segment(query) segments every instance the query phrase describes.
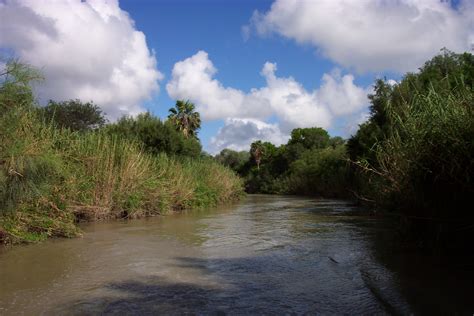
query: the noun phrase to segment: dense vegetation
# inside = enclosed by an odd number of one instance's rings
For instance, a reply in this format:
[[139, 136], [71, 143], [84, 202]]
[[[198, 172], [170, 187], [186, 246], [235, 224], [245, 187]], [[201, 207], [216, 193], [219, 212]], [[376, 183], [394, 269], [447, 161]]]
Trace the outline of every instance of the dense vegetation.
[[345, 188], [347, 173], [347, 167], [346, 155], [343, 141], [339, 137], [331, 138], [323, 128], [299, 128], [292, 131], [290, 139], [287, 144], [277, 147], [268, 142], [257, 141], [252, 144], [247, 162], [243, 164], [238, 171], [245, 179], [247, 192], [317, 195], [332, 197], [339, 197], [346, 196]]
[[426, 62], [419, 72], [406, 74], [399, 84], [391, 85], [380, 80], [375, 83], [375, 93], [371, 97], [371, 117], [348, 142], [348, 153], [355, 166], [354, 186], [357, 191], [380, 207], [400, 213], [406, 229], [425, 243], [435, 244], [450, 248], [463, 247], [471, 250], [474, 225], [474, 215], [469, 207], [474, 191], [473, 179], [474, 173], [474, 56], [468, 53], [455, 54], [445, 50], [441, 54]]
[[244, 178], [246, 191], [250, 193], [289, 194], [315, 195], [329, 197], [347, 197], [349, 192], [347, 187], [349, 172], [349, 167], [344, 140], [339, 137], [330, 137], [327, 131], [321, 128], [297, 128], [292, 131], [290, 139], [287, 144], [278, 147], [268, 142], [257, 141], [251, 144], [250, 152], [237, 152], [229, 149], [225, 149], [215, 156], [216, 160], [232, 169]]
[[370, 117], [347, 142], [338, 137], [332, 138], [321, 128], [294, 129], [288, 144], [277, 147], [269, 143], [255, 142], [247, 155], [227, 150], [215, 158], [231, 168], [245, 178], [247, 192], [305, 194], [310, 195], [351, 197], [371, 205], [376, 209], [389, 211], [400, 216], [404, 229], [428, 246], [464, 246], [472, 241], [474, 226], [474, 215], [469, 207], [474, 191], [473, 179], [474, 175], [474, 56], [468, 53], [456, 54], [443, 49], [441, 54], [428, 61], [415, 73], [407, 73], [400, 82], [394, 84], [383, 80], [376, 80], [374, 87], [374, 93], [370, 96]]
[[33, 82], [41, 79], [40, 74], [26, 65], [11, 61], [1, 73], [0, 98], [0, 193], [0, 242], [17, 242], [42, 240], [48, 237], [64, 236], [68, 237], [80, 234], [75, 222], [82, 220], [94, 220], [108, 218], [126, 218], [165, 213], [169, 211], [193, 207], [205, 207], [238, 199], [242, 191], [241, 181], [233, 172], [208, 158], [200, 158], [201, 145], [195, 136], [198, 125], [191, 126], [193, 137], [187, 137], [176, 123], [163, 122], [149, 113], [133, 118], [123, 118], [116, 123], [104, 126], [105, 121], [99, 108], [93, 104], [73, 100], [59, 103], [51, 101], [46, 108], [37, 108], [31, 86]]
[[66, 128], [75, 131], [86, 131], [103, 127], [106, 122], [106, 120], [100, 108], [92, 102], [84, 103], [76, 99], [77, 100], [72, 100], [60, 102], [56, 102], [51, 99], [45, 107], [38, 107], [36, 109], [43, 120], [56, 123], [54, 124], [59, 128]]
[[376, 80], [370, 100], [370, 117], [348, 141], [331, 136], [321, 127], [294, 129], [287, 144], [276, 146], [268, 142], [255, 141], [249, 151], [241, 152], [225, 149], [212, 160], [202, 153], [197, 133], [202, 123], [191, 102], [178, 101], [165, 122], [147, 112], [136, 117], [125, 117], [109, 125], [98, 106], [76, 100], [61, 102], [50, 101], [46, 107], [38, 108], [30, 85], [42, 76], [27, 66], [13, 62], [1, 74], [0, 99], [0, 241], [38, 240], [51, 236], [72, 236], [79, 233], [75, 225], [78, 220], [149, 215], [196, 206], [208, 206], [236, 199], [241, 194], [242, 177], [247, 193], [274, 193], [353, 198], [378, 210], [388, 211], [400, 218], [401, 227], [428, 247], [439, 246], [468, 248], [474, 235], [474, 216], [468, 206], [473, 193], [474, 159], [474, 55], [467, 53], [457, 55], [444, 49], [441, 54], [428, 61], [415, 73], [408, 73], [398, 83]]
[[195, 158], [200, 156], [202, 149], [199, 140], [195, 137], [186, 137], [170, 120], [163, 121], [149, 113], [145, 113], [134, 117], [123, 117], [113, 124], [106, 125], [105, 130], [112, 135], [119, 135], [120, 137], [141, 143], [146, 151], [153, 154], [164, 153], [171, 155], [175, 155], [191, 157]]

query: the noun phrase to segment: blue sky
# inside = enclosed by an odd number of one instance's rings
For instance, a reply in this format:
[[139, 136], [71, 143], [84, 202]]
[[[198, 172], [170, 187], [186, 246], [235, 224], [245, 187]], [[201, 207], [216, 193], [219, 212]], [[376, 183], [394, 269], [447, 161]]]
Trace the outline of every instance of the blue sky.
[[196, 104], [203, 118], [202, 129], [199, 134], [205, 150], [214, 153], [226, 147], [244, 151], [256, 138], [284, 144], [292, 129], [298, 127], [322, 126], [333, 135], [349, 136], [366, 117], [368, 106], [367, 95], [375, 78], [385, 77], [390, 80], [398, 80], [405, 71], [414, 71], [443, 47], [459, 52], [472, 50], [474, 40], [474, 11], [472, 1], [398, 0], [353, 2], [340, 0], [307, 1], [303, 0], [173, 0], [67, 1], [1, 0], [0, 8], [0, 48], [43, 70], [47, 81], [38, 87], [39, 100], [77, 98], [94, 101], [108, 113], [112, 120], [123, 115], [133, 115], [148, 110], [164, 119], [176, 99], [189, 99]]
[[[253, 36], [246, 38], [241, 29], [247, 24], [254, 11], [267, 12], [274, 1], [268, 0], [251, 1], [247, 0], [206, 0], [202, 1], [184, 0], [165, 0], [161, 1], [141, 0], [122, 0], [120, 4], [122, 9], [128, 12], [134, 20], [138, 29], [146, 33], [148, 46], [156, 52], [160, 70], [165, 74], [165, 79], [169, 77], [175, 63], [203, 50], [207, 52], [218, 70], [217, 78], [224, 85], [238, 88], [245, 91], [265, 85], [265, 81], [259, 73], [264, 63], [268, 61], [277, 63], [279, 75], [285, 77], [292, 76], [310, 90], [320, 85], [322, 75], [339, 66], [318, 53], [309, 45], [298, 45], [294, 41], [277, 36], [261, 38]], [[166, 118], [168, 109], [175, 101], [166, 93], [161, 93], [145, 106], [159, 117]], [[200, 135], [204, 148], [209, 148], [209, 141], [223, 125], [223, 121], [209, 121], [204, 123]], [[380, 73], [365, 73], [356, 77], [356, 83], [363, 86], [369, 86]], [[331, 135], [349, 136], [342, 129], [330, 128]], [[397, 78], [397, 74], [382, 74]]]

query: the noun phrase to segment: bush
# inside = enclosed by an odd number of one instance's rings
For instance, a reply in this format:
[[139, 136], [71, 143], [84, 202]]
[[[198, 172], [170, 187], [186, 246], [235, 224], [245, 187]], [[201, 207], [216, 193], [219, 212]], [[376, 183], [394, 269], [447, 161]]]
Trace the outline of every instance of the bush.
[[103, 126], [106, 122], [104, 115], [99, 107], [91, 102], [84, 103], [77, 99], [61, 102], [57, 102], [50, 100], [47, 106], [38, 108], [38, 113], [42, 119], [49, 123], [49, 122], [53, 122], [57, 127], [70, 129], [73, 131], [85, 131], [97, 129]]
[[288, 183], [288, 191], [292, 193], [310, 195], [316, 195], [328, 197], [347, 196], [347, 175], [348, 165], [345, 147], [344, 145], [340, 145], [334, 148], [330, 147], [322, 149], [314, 149], [303, 153], [301, 158], [293, 162], [290, 167]]
[[170, 122], [166, 121], [164, 122], [148, 113], [138, 115], [136, 118], [130, 117], [123, 117], [116, 123], [108, 125], [105, 129], [111, 134], [116, 135], [140, 142], [148, 152], [153, 154], [164, 153], [172, 155], [178, 155], [192, 157], [199, 157], [201, 153], [201, 146], [199, 140], [193, 137], [187, 139], [181, 132], [177, 131], [174, 125]]

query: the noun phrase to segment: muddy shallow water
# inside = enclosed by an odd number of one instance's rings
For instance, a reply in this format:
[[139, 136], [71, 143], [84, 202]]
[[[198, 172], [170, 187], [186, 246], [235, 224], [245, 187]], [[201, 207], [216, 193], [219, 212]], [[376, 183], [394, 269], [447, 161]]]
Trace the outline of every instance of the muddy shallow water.
[[75, 314], [281, 314], [404, 314], [449, 313], [472, 314], [474, 310], [474, 279], [470, 271], [437, 268], [420, 256], [405, 253], [391, 246], [392, 229], [390, 224], [372, 216], [354, 216], [359, 210], [344, 201], [278, 196], [251, 195], [237, 205], [209, 210], [202, 210], [149, 219], [95, 223], [83, 225], [84, 237], [70, 240], [55, 240], [36, 245], [21, 246], [0, 251], [0, 315]]

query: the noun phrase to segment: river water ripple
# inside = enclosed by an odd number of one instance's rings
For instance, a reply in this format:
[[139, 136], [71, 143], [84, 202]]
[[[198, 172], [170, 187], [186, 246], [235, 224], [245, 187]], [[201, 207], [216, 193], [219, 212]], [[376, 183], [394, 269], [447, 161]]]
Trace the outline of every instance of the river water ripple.
[[421, 257], [393, 250], [390, 237], [393, 233], [389, 224], [371, 216], [353, 216], [360, 211], [345, 201], [278, 196], [251, 195], [239, 204], [224, 208], [196, 211], [150, 219], [84, 224], [84, 237], [79, 239], [50, 241], [37, 245], [22, 246], [0, 252], [0, 315], [57, 315], [124, 314], [141, 315], [174, 314], [234, 315], [243, 314], [439, 314], [472, 314], [474, 310], [474, 290], [472, 274], [464, 273], [461, 279], [455, 271], [437, 269], [428, 265]]

